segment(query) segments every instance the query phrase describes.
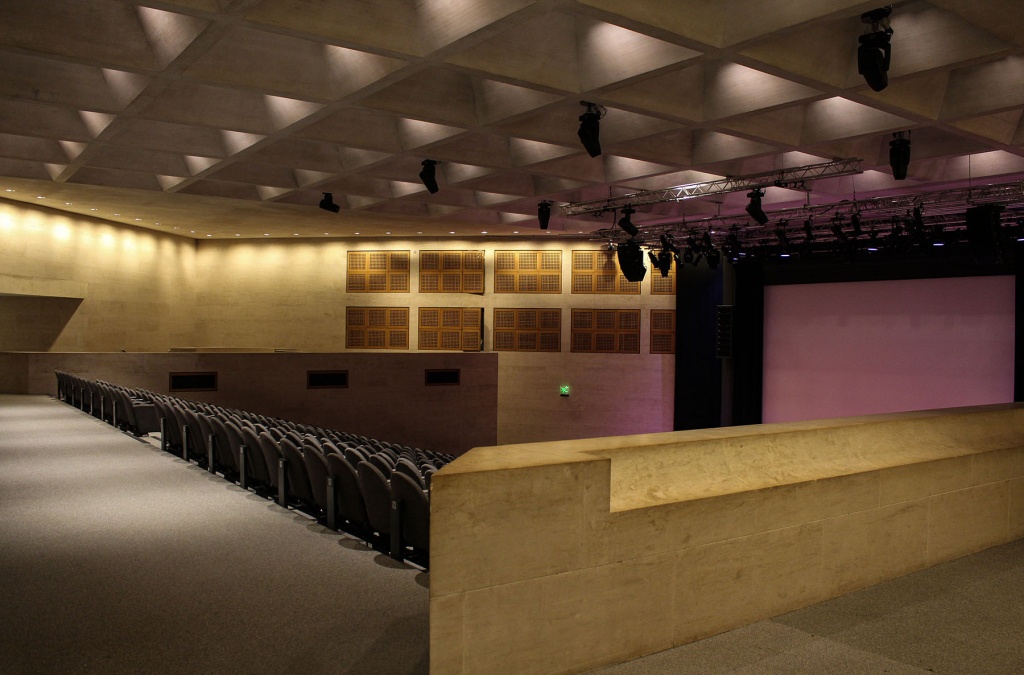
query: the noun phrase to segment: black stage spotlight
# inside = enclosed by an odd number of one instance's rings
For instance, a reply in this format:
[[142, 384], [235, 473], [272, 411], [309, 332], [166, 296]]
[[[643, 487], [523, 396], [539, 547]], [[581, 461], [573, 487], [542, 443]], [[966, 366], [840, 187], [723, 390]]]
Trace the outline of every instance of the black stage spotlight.
[[676, 255], [681, 254], [680, 249], [676, 245], [671, 234], [664, 233], [660, 235], [660, 241], [662, 248]]
[[889, 159], [893, 177], [896, 180], [904, 180], [907, 176], [910, 160], [910, 140], [904, 137], [904, 133], [910, 134], [907, 132], [897, 132], [893, 133], [893, 140], [889, 142], [890, 147], [889, 152]]
[[544, 230], [548, 229], [551, 212], [551, 202], [547, 201], [543, 201], [538, 204], [537, 211], [540, 229]]
[[765, 193], [764, 189], [754, 189], [746, 195], [750, 199], [749, 204], [745, 207], [745, 211], [760, 225], [766, 225], [770, 220], [763, 210], [761, 204], [761, 200]]
[[743, 254], [742, 249], [742, 245], [736, 232], [734, 231], [730, 231], [726, 238], [722, 248], [723, 252], [731, 261], [736, 262]]
[[639, 282], [643, 280], [647, 270], [643, 262], [643, 252], [638, 243], [631, 239], [618, 245], [617, 254], [620, 269], [627, 280], [631, 282]]
[[871, 24], [872, 32], [860, 36], [858, 50], [858, 71], [872, 90], [879, 92], [885, 89], [888, 84], [887, 74], [891, 59], [891, 46], [890, 41], [893, 31], [889, 24], [889, 17], [892, 10], [891, 5], [863, 14], [861, 18], [863, 22]]
[[319, 204], [319, 208], [329, 211], [333, 213], [338, 213], [341, 207], [333, 202], [333, 193], [323, 193], [323, 197]]
[[436, 179], [436, 165], [440, 162], [433, 160], [427, 159], [422, 161], [422, 168], [419, 177], [421, 181], [427, 189], [429, 193], [433, 194], [438, 192], [439, 188]]
[[674, 261], [674, 255], [670, 250], [664, 249], [658, 253], [657, 258], [656, 266], [663, 278], [668, 277], [671, 271], [672, 265]]
[[619, 220], [617, 225], [632, 237], [635, 237], [639, 231], [637, 227], [631, 223], [631, 215], [636, 212], [632, 207], [627, 205], [623, 209], [623, 216]]
[[603, 107], [593, 103], [585, 101], [580, 101], [580, 104], [587, 107], [587, 111], [579, 117], [580, 125], [578, 132], [578, 137], [591, 158], [601, 155], [601, 149], [599, 135], [599, 120], [604, 116]]

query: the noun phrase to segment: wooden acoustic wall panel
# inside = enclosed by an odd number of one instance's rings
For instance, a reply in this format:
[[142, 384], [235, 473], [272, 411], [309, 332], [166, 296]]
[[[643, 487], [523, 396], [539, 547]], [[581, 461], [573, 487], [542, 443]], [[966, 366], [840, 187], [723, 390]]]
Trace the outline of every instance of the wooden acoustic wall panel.
[[561, 293], [561, 251], [495, 251], [494, 293]]
[[493, 348], [497, 351], [532, 351], [559, 352], [561, 347], [561, 309], [529, 309], [495, 308], [493, 326]]
[[346, 307], [346, 349], [408, 349], [409, 341], [409, 307]]
[[640, 310], [573, 309], [571, 316], [571, 351], [578, 353], [639, 353], [640, 329]]
[[663, 277], [658, 269], [652, 267], [651, 272], [651, 295], [672, 295], [676, 294], [676, 283], [678, 264], [674, 262], [669, 269], [668, 275]]
[[445, 350], [480, 351], [482, 324], [481, 318], [482, 312], [480, 308], [436, 307], [421, 307], [419, 311], [419, 350]]
[[650, 354], [675, 354], [675, 332], [676, 314], [675, 310], [651, 310], [651, 321]]
[[583, 294], [611, 294], [640, 295], [641, 283], [628, 281], [620, 270], [615, 252], [606, 250], [594, 251], [585, 251], [573, 250], [572, 258], [571, 292]]
[[408, 292], [410, 287], [410, 251], [349, 251], [348, 258], [347, 293]]
[[419, 279], [419, 291], [426, 293], [469, 293], [482, 294], [484, 290], [484, 250], [463, 250], [447, 251], [425, 250], [420, 252]]

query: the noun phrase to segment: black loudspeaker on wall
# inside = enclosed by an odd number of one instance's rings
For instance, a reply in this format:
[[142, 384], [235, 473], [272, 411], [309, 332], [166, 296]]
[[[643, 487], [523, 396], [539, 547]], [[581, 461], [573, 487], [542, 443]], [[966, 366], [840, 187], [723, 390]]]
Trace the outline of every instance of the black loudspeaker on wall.
[[622, 273], [629, 282], [639, 282], [643, 280], [646, 274], [647, 269], [644, 265], [644, 259], [643, 252], [637, 243], [630, 240], [618, 246], [617, 255], [620, 269]]

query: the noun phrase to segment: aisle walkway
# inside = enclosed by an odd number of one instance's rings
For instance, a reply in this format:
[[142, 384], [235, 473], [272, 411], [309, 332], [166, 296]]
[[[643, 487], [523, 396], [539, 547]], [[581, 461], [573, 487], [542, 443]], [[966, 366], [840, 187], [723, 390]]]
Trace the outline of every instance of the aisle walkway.
[[6, 675], [29, 673], [310, 673], [397, 674], [428, 672], [427, 575], [371, 551], [356, 540], [327, 530], [301, 515], [279, 507], [49, 397], [0, 396], [0, 659], [0, 671]]

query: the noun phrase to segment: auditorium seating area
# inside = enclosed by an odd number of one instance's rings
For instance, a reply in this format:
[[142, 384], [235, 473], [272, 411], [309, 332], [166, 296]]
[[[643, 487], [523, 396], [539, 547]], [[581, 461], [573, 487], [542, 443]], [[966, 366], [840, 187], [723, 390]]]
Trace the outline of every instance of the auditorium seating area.
[[194, 401], [57, 372], [57, 398], [137, 437], [159, 432], [161, 449], [170, 452], [254, 493], [316, 518], [330, 529], [354, 535], [393, 558], [427, 568], [429, 561], [430, 486], [433, 473], [454, 459], [453, 455], [399, 445], [366, 437]]

